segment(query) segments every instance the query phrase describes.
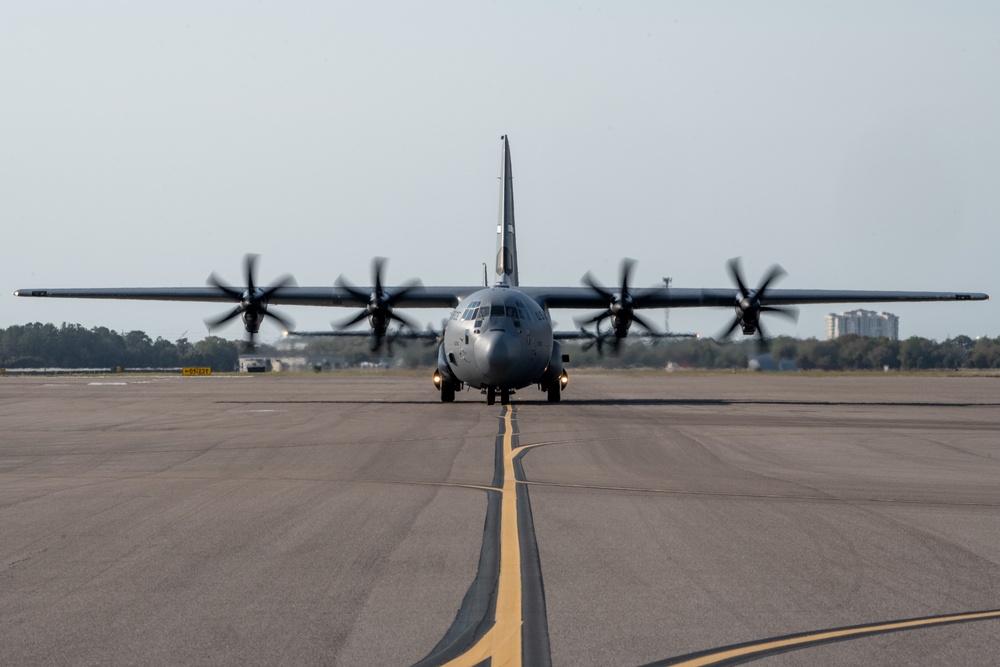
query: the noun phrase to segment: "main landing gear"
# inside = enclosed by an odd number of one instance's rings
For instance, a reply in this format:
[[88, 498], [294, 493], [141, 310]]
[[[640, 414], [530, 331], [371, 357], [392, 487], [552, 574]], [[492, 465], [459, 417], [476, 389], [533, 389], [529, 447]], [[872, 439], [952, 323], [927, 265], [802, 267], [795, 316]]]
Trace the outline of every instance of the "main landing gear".
[[441, 375], [440, 371], [436, 370], [432, 377], [432, 381], [436, 388], [440, 389], [440, 395], [441, 401], [447, 403], [454, 402], [457, 390], [461, 388], [461, 386], [448, 381]]
[[548, 402], [559, 402], [561, 399], [561, 385], [557, 382], [549, 385], [547, 392], [547, 398]]
[[564, 370], [556, 381], [549, 384], [545, 387], [543, 387], [547, 392], [547, 398], [548, 402], [559, 402], [561, 399], [561, 392], [567, 385], [569, 380], [568, 375]]

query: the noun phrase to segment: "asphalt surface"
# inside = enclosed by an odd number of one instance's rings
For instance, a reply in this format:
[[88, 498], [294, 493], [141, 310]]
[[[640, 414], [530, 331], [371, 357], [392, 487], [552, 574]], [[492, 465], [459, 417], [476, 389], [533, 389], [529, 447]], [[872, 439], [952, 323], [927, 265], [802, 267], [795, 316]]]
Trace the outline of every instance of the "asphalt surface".
[[[0, 377], [0, 664], [328, 664], [343, 665], [474, 664], [484, 656], [494, 664], [615, 665], [663, 664], [705, 651], [702, 664], [719, 664], [713, 650], [804, 633], [803, 648], [737, 649], [738, 659], [759, 658], [759, 665], [1000, 665], [1000, 614], [939, 625], [944, 616], [1000, 609], [1000, 378], [731, 375], [573, 375], [562, 404], [549, 404], [534, 390], [515, 395], [512, 406], [487, 406], [479, 394], [461, 393], [454, 404], [440, 404], [429, 378], [400, 376]], [[925, 618], [928, 623], [836, 638], [818, 635], [826, 630]]]

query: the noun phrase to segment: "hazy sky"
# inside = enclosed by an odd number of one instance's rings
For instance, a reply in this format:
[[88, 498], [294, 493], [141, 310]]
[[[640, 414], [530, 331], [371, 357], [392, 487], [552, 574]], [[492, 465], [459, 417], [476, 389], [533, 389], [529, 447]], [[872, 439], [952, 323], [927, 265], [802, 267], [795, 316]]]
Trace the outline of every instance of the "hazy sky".
[[[750, 283], [777, 262], [790, 273], [778, 287], [984, 291], [996, 297], [985, 303], [872, 306], [900, 314], [900, 336], [1000, 335], [1000, 4], [993, 2], [741, 2], [416, 3], [76, 2], [5, 3], [0, 9], [0, 201], [4, 251], [0, 274], [0, 325], [64, 321], [175, 338], [205, 336], [203, 319], [225, 310], [221, 305], [14, 299], [17, 287], [201, 286], [211, 271], [239, 284], [244, 252], [261, 253], [261, 282], [291, 271], [301, 285], [331, 285], [341, 272], [356, 284], [369, 285], [370, 257], [387, 256], [390, 284], [418, 276], [427, 285], [476, 284], [494, 253], [502, 133], [510, 135], [522, 284], [576, 285], [588, 269], [611, 285], [622, 257], [639, 259], [634, 283], [653, 286], [669, 275], [678, 287], [728, 287], [725, 260], [742, 255]], [[671, 310], [671, 329], [713, 334], [729, 322], [731, 310]], [[822, 338], [826, 307], [804, 308], [797, 326], [774, 320], [771, 332]], [[301, 329], [322, 329], [350, 314], [343, 309], [285, 308]], [[573, 312], [555, 313], [561, 328], [572, 327]], [[421, 323], [441, 315], [407, 311]], [[242, 337], [242, 326], [232, 325], [222, 335]]]

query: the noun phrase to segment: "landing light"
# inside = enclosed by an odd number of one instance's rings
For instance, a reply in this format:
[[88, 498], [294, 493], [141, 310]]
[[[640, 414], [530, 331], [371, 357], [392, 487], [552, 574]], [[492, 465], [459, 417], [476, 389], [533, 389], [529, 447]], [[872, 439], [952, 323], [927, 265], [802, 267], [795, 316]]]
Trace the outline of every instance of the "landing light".
[[568, 385], [569, 377], [567, 376], [569, 375], [564, 372], [560, 377], [559, 379], [561, 387], [564, 388]]
[[440, 372], [436, 370], [432, 377], [432, 381], [436, 388], [440, 390], [442, 383], [442, 378]]

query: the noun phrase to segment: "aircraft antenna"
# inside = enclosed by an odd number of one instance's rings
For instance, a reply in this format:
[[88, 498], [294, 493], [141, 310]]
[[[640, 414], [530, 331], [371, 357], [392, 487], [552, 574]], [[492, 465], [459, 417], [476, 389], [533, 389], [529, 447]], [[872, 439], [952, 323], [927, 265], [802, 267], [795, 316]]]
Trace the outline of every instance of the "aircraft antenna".
[[[669, 322], [669, 315], [670, 309], [666, 308], [664, 311], [664, 333], [670, 333]], [[672, 277], [663, 277], [663, 281], [666, 287], [669, 291], [672, 281]]]

